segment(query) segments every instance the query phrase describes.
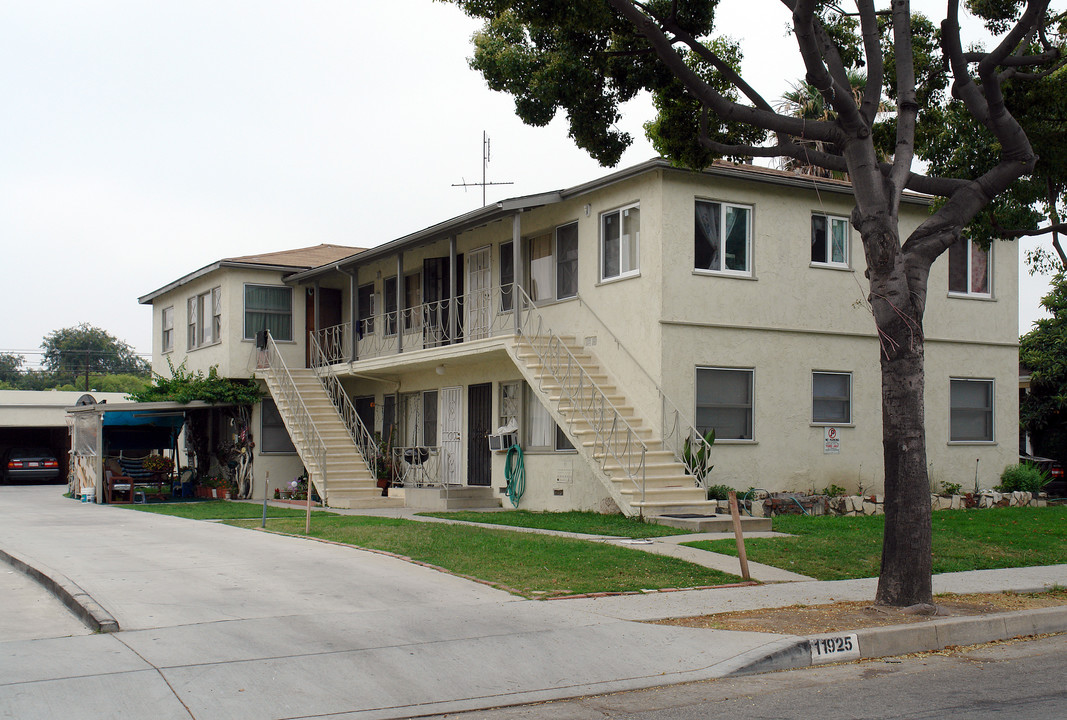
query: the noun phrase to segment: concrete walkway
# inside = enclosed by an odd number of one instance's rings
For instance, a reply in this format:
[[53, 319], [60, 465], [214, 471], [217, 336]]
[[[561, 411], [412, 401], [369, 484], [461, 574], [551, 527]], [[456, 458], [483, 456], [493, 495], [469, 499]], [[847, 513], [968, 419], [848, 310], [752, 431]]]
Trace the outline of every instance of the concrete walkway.
[[[800, 599], [870, 593], [869, 580], [846, 583], [797, 582], [767, 586], [544, 602], [524, 600], [494, 589], [382, 555], [314, 541], [70, 501], [55, 487], [0, 487], [0, 548], [63, 586], [78, 588], [118, 622], [120, 632], [59, 638], [45, 630], [34, 639], [0, 637], [0, 717], [35, 718], [349, 718], [408, 717], [646, 687], [805, 664], [804, 637], [691, 629], [638, 623], [635, 619], [811, 601]], [[1050, 568], [960, 574], [949, 582], [984, 589], [1026, 589], [1054, 583], [1067, 584], [1067, 565]]]

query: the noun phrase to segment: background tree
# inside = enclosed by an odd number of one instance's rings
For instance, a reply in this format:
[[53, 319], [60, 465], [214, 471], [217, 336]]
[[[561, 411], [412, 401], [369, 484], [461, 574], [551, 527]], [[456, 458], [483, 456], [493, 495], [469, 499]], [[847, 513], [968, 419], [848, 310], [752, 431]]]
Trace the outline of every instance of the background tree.
[[1051, 313], [1051, 317], [1038, 320], [1032, 330], [1022, 337], [1020, 345], [1020, 361], [1030, 372], [1030, 387], [1020, 404], [1020, 423], [1030, 433], [1034, 454], [1063, 461], [1067, 456], [1067, 277], [1062, 272], [1053, 278], [1050, 292], [1042, 300], [1042, 306]]
[[17, 388], [24, 371], [25, 357], [21, 355], [9, 353], [0, 353], [0, 387]]
[[[41, 347], [44, 351], [42, 367], [61, 381], [81, 386], [87, 392], [90, 388], [90, 375], [129, 374], [147, 378], [151, 371], [147, 361], [137, 355], [132, 347], [104, 330], [83, 322], [78, 326], [54, 330], [44, 337]], [[82, 383], [76, 382], [78, 377], [84, 378]]]
[[[690, 120], [658, 127], [657, 148], [681, 164], [701, 168], [716, 157], [786, 158], [850, 176], [856, 204], [850, 221], [861, 237], [866, 261], [870, 305], [880, 344], [886, 521], [877, 602], [894, 605], [932, 602], [932, 537], [924, 419], [924, 312], [932, 262], [960, 239], [964, 229], [1020, 178], [1033, 172], [1037, 157], [1025, 130], [1005, 101], [1005, 85], [1043, 76], [1061, 66], [1061, 15], [1050, 15], [1047, 0], [972, 0], [969, 9], [990, 19], [996, 36], [989, 50], [962, 45], [958, 0], [950, 0], [939, 28], [913, 12], [907, 0], [896, 0], [883, 11], [871, 0], [857, 0], [849, 11], [813, 0], [783, 0], [803, 67], [786, 68], [817, 89], [832, 114], [813, 120], [780, 112], [743, 78], [713, 38], [715, 3], [705, 0], [574, 0], [565, 4], [546, 0], [452, 0], [470, 15], [486, 20], [475, 38], [471, 66], [482, 73], [491, 88], [513, 94], [518, 115], [529, 124], [545, 125], [560, 111], [566, 114], [572, 139], [605, 165], [615, 164], [631, 139], [615, 127], [621, 103], [649, 90], [663, 118], [662, 101], [680, 115], [689, 107]], [[960, 168], [959, 174], [922, 173], [915, 168], [917, 131], [929, 113], [941, 111], [948, 77], [953, 100], [997, 141], [988, 166]], [[941, 197], [935, 212], [906, 238], [898, 232], [899, 205], [905, 189]], [[863, 66], [867, 79], [860, 98], [853, 93], [848, 70]], [[879, 150], [892, 152], [892, 161], [880, 162]], [[823, 143], [835, 152], [819, 151], [812, 143]], [[888, 97], [892, 117], [881, 112]]]

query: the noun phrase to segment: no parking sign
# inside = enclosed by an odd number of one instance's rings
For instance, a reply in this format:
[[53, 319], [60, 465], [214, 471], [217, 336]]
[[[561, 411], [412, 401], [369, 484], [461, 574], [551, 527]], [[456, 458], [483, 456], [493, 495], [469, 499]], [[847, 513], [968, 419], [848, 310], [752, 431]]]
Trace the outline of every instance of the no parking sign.
[[840, 441], [837, 427], [826, 427], [824, 430], [824, 454], [839, 454], [840, 450]]

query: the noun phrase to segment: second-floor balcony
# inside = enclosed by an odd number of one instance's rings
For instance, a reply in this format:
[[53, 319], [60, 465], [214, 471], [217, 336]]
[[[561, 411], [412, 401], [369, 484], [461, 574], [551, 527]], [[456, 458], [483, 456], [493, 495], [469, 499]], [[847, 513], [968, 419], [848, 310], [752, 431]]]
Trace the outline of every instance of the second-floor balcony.
[[312, 333], [311, 362], [315, 365], [334, 365], [385, 357], [401, 353], [453, 345], [512, 334], [516, 332], [515, 294], [513, 285], [472, 291], [456, 297], [396, 310], [387, 307], [385, 311], [363, 317], [355, 323], [347, 322], [317, 330]]

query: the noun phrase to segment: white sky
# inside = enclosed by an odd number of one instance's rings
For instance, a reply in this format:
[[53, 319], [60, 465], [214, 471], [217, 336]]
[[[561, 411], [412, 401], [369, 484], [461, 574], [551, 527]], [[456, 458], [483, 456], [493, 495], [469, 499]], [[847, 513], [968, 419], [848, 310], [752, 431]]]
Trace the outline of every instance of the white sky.
[[[220, 258], [326, 243], [371, 247], [480, 206], [481, 190], [453, 188], [452, 183], [481, 180], [481, 131], [493, 138], [488, 179], [516, 184], [488, 188], [488, 200], [566, 187], [608, 173], [571, 143], [559, 118], [547, 128], [526, 128], [514, 114], [511, 97], [489, 91], [480, 75], [467, 68], [471, 35], [479, 26], [453, 6], [427, 0], [257, 0], [32, 0], [0, 0], [0, 82], [5, 104], [0, 116], [0, 246], [2, 253], [0, 351], [35, 351], [48, 331], [89, 321], [146, 353], [151, 350], [151, 314], [135, 298]], [[746, 72], [769, 99], [777, 97], [792, 78], [779, 75], [790, 56], [782, 4], [768, 1], [767, 16], [756, 23], [746, 0], [722, 0], [719, 27], [745, 38]], [[640, 129], [652, 111], [643, 99], [626, 108], [621, 126], [637, 139], [621, 163], [629, 166], [655, 155]], [[1046, 284], [1024, 275], [1019, 327], [1028, 328]]]

